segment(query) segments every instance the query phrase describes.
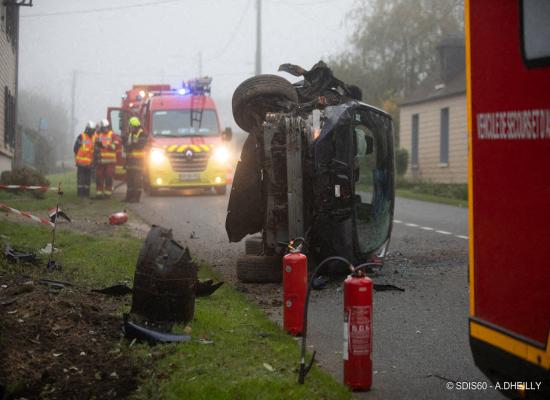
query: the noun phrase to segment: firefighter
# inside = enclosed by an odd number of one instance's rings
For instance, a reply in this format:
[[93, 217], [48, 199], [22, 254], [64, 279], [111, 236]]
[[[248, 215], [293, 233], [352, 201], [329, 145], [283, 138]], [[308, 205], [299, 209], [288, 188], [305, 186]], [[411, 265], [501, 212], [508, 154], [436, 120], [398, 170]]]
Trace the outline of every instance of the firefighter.
[[127, 193], [125, 201], [130, 202], [139, 202], [141, 194], [142, 182], [144, 168], [145, 154], [145, 149], [148, 141], [146, 135], [141, 126], [140, 120], [136, 117], [131, 117], [129, 120], [130, 131], [126, 140], [126, 160], [127, 182]]
[[75, 156], [75, 161], [77, 168], [77, 196], [82, 197], [88, 197], [90, 193], [90, 185], [93, 166], [94, 150], [94, 142], [93, 142], [96, 126], [94, 122], [89, 121], [86, 126], [84, 131], [80, 134], [77, 137], [73, 148]]
[[94, 141], [95, 145], [96, 169], [96, 198], [100, 199], [105, 198], [111, 198], [113, 187], [113, 179], [115, 171], [116, 161], [116, 146], [114, 141], [113, 134], [108, 120], [104, 119], [100, 123], [99, 131], [96, 133]]

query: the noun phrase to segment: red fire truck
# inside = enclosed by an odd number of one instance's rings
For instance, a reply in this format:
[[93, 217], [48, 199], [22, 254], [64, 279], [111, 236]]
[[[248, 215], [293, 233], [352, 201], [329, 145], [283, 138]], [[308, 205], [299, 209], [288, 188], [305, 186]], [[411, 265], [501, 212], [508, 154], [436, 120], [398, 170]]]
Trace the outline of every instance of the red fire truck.
[[219, 118], [215, 102], [210, 96], [211, 78], [206, 77], [186, 82], [179, 88], [173, 88], [169, 85], [158, 84], [152, 85], [134, 85], [123, 97], [121, 107], [112, 107], [108, 109], [108, 117], [114, 132], [118, 137], [116, 178], [125, 179], [124, 163], [125, 159], [122, 143], [128, 133], [128, 119], [132, 116], [138, 116], [149, 139], [144, 178], [144, 189], [151, 193], [160, 189], [213, 188], [217, 194], [226, 194], [227, 174], [231, 171], [231, 154], [225, 143], [231, 139], [232, 133], [230, 127], [221, 132]]
[[494, 382], [494, 386], [512, 398], [550, 398], [550, 227], [550, 73], [550, 2], [534, 0], [465, 0], [465, 19], [467, 54], [467, 79], [469, 140], [469, 211], [470, 251], [469, 255], [470, 315], [469, 327], [471, 347], [476, 364]]

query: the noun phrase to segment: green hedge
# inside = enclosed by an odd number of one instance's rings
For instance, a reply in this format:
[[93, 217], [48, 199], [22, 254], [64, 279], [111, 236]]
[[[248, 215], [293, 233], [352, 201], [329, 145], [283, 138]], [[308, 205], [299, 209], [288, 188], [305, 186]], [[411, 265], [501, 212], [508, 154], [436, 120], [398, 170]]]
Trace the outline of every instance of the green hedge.
[[422, 181], [414, 181], [416, 182], [409, 181], [399, 176], [396, 180], [396, 189], [406, 189], [413, 192], [462, 200], [468, 200], [468, 188], [466, 183], [438, 183]]
[[397, 149], [395, 154], [396, 164], [396, 172], [398, 176], [402, 176], [406, 173], [408, 165], [408, 161], [409, 159], [407, 150], [403, 148], [398, 148], [400, 149]]

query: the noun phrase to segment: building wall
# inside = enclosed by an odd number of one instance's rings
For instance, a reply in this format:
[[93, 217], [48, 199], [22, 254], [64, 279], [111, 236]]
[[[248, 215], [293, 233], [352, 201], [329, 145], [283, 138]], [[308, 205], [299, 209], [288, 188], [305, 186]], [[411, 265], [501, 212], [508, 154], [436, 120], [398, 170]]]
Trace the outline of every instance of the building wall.
[[[415, 104], [401, 106], [400, 113], [400, 141], [401, 147], [407, 149], [409, 156], [409, 164], [405, 178], [444, 183], [467, 183], [467, 157], [468, 145], [466, 99], [464, 94]], [[440, 163], [440, 127], [441, 109], [449, 107], [449, 132], [448, 163], [444, 164]], [[413, 114], [418, 114], [419, 121], [418, 140], [418, 166], [411, 165], [412, 143], [412, 118]]]
[[13, 149], [5, 143], [5, 98], [4, 94], [6, 86], [13, 96], [16, 96], [17, 56], [15, 48], [12, 43], [8, 38], [7, 29], [7, 6], [3, 5], [3, 1], [0, 1], [0, 172], [11, 168], [14, 148]]

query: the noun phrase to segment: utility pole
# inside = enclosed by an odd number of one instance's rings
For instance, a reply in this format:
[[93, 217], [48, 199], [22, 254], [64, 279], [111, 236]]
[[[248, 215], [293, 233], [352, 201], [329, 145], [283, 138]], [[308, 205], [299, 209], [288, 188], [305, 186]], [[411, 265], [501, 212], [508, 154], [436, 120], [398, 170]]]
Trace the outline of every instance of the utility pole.
[[75, 122], [76, 116], [75, 118], [76, 96], [76, 92], [77, 74], [78, 74], [77, 70], [73, 70], [72, 76], [71, 97], [71, 104], [70, 127], [71, 131], [70, 133], [70, 137], [73, 138], [75, 132], [76, 120]]
[[255, 74], [257, 75], [261, 74], [262, 66], [262, 50], [261, 46], [262, 42], [261, 37], [262, 30], [261, 25], [261, 19], [262, 15], [261, 10], [261, 0], [256, 0], [257, 15], [256, 44], [256, 53], [255, 70]]

